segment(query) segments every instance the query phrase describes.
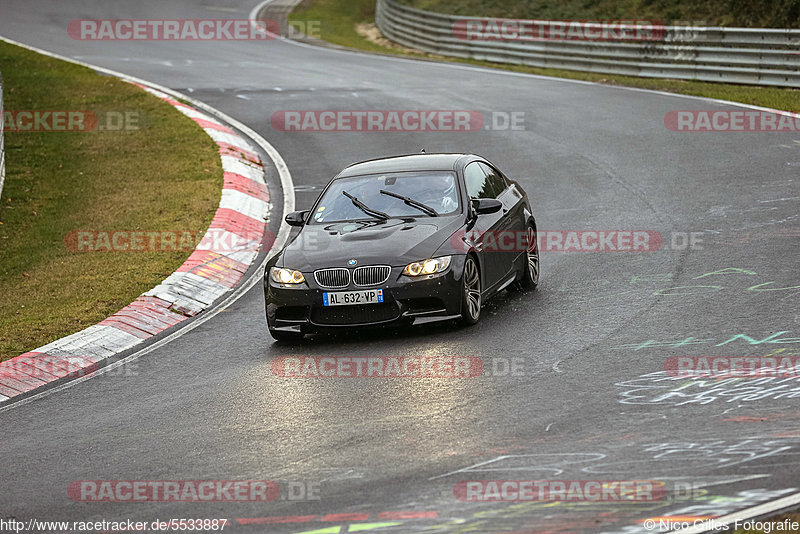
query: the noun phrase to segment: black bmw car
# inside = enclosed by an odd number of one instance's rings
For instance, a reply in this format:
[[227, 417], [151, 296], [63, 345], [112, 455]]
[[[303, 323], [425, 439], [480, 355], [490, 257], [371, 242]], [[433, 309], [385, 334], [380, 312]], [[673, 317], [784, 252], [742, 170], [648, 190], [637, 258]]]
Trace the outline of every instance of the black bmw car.
[[277, 340], [291, 340], [321, 329], [406, 323], [413, 324], [437, 320], [460, 319], [468, 325], [479, 321], [482, 304], [509, 285], [525, 290], [537, 287], [539, 276], [539, 256], [536, 240], [537, 227], [528, 198], [522, 188], [483, 157], [469, 154], [418, 154], [370, 160], [348, 166], [329, 182], [310, 210], [288, 213], [286, 223], [301, 228], [285, 247], [267, 263], [264, 282], [267, 321], [271, 335]]

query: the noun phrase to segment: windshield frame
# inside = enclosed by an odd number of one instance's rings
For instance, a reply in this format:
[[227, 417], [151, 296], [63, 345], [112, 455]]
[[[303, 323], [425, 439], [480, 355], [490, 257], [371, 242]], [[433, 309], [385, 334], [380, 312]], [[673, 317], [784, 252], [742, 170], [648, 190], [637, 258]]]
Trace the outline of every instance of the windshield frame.
[[[326, 186], [314, 202], [306, 218], [306, 224], [322, 226], [332, 224], [338, 224], [350, 222], [361, 222], [365, 221], [378, 222], [376, 218], [364, 214], [364, 217], [339, 220], [321, 221], [315, 221], [314, 216], [317, 211], [322, 200], [328, 193], [330, 189], [335, 183], [366, 178], [385, 176], [400, 176], [405, 175], [409, 176], [432, 173], [452, 175], [455, 182], [458, 207], [455, 211], [440, 215], [436, 217], [427, 214], [422, 211], [407, 215], [390, 215], [389, 219], [417, 219], [421, 218], [432, 219], [462, 215], [464, 211], [464, 203], [462, 195], [462, 188], [458, 174], [455, 170], [445, 169], [398, 171], [360, 174], [342, 177], [334, 177]], [[403, 204], [402, 200], [396, 199], [398, 203]]]

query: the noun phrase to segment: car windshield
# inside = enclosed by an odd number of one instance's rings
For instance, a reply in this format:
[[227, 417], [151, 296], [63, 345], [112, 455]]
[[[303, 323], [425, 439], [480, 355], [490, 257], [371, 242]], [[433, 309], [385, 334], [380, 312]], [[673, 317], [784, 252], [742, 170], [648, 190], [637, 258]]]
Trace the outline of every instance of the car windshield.
[[[380, 219], [381, 213], [392, 217], [429, 217], [453, 214], [460, 210], [460, 206], [455, 174], [451, 172], [441, 171], [409, 172], [341, 178], [334, 181], [323, 196], [312, 219], [315, 223], [324, 223], [366, 219]], [[362, 203], [362, 207], [357, 206], [350, 197], [354, 197]], [[362, 209], [365, 205], [371, 213], [367, 213]]]

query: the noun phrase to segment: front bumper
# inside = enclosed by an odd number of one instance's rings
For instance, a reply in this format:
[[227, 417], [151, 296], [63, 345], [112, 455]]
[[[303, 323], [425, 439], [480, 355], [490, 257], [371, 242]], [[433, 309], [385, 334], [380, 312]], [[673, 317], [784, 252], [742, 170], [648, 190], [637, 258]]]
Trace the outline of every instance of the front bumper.
[[[286, 287], [272, 282], [267, 274], [264, 280], [267, 322], [271, 330], [310, 333], [326, 329], [399, 324], [417, 324], [434, 321], [452, 319], [460, 315], [462, 298], [462, 276], [465, 256], [453, 256], [449, 269], [443, 273], [426, 277], [413, 278], [402, 275], [403, 267], [393, 267], [389, 278], [385, 284], [366, 287], [349, 286], [342, 289], [323, 289], [317, 285], [312, 272], [303, 272], [306, 282], [300, 287]], [[364, 290], [367, 289], [383, 289], [384, 303], [340, 306], [323, 306], [323, 292]]]

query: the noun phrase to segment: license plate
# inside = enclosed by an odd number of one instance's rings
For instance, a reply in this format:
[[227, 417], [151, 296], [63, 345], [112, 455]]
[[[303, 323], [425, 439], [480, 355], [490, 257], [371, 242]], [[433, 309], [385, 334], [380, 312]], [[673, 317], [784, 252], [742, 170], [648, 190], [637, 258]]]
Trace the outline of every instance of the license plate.
[[341, 292], [327, 292], [323, 293], [323, 302], [324, 306], [351, 305], [383, 303], [383, 290], [379, 289], [377, 290], [349, 291]]

